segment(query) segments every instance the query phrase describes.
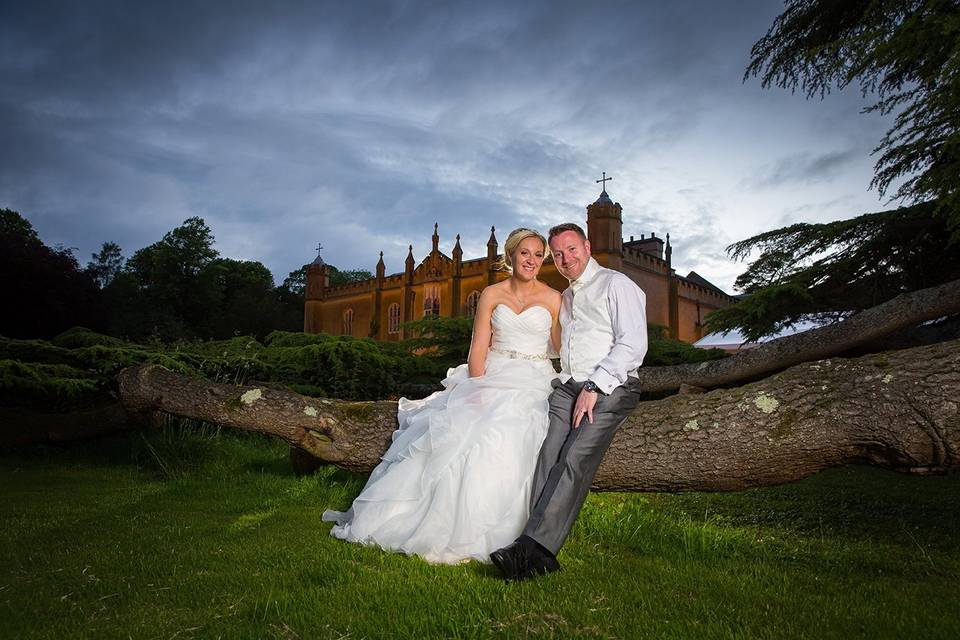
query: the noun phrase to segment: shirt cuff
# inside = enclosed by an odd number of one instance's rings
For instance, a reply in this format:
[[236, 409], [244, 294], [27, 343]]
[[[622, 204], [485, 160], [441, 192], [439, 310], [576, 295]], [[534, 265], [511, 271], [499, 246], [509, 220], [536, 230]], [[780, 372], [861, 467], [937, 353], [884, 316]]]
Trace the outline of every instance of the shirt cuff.
[[589, 377], [589, 380], [593, 381], [604, 393], [608, 395], [614, 391], [621, 383], [618, 379], [603, 369], [598, 367]]

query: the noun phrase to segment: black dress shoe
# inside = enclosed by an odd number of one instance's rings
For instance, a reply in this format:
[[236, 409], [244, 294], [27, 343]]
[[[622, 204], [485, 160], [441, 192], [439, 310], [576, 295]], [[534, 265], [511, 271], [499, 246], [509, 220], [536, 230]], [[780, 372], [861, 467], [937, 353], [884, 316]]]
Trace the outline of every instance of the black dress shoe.
[[515, 580], [520, 581], [531, 579], [561, 570], [561, 566], [555, 556], [548, 552], [543, 551], [535, 555], [528, 563], [526, 570], [520, 573]]
[[521, 575], [525, 573], [529, 570], [531, 557], [529, 545], [525, 541], [517, 540], [507, 546], [492, 552], [490, 555], [490, 559], [500, 572], [506, 581], [511, 581], [519, 580]]
[[507, 581], [522, 581], [555, 572], [561, 570], [560, 564], [553, 553], [528, 536], [522, 534], [517, 540], [505, 547], [490, 553], [491, 560]]

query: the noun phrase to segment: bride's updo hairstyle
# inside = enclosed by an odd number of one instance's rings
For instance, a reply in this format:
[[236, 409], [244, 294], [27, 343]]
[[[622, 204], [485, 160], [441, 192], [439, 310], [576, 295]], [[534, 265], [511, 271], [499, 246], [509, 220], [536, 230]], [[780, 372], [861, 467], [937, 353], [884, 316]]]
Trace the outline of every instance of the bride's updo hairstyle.
[[498, 269], [512, 272], [513, 268], [512, 254], [515, 253], [521, 242], [526, 239], [532, 237], [539, 239], [543, 246], [544, 252], [546, 255], [547, 242], [542, 234], [534, 230], [526, 228], [517, 228], [510, 233], [507, 238], [504, 245], [504, 252], [497, 265]]

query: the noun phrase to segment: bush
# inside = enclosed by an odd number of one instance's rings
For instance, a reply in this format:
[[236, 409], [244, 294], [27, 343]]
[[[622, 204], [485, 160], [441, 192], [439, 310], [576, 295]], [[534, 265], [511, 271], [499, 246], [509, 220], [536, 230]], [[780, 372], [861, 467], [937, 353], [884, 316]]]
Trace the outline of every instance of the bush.
[[123, 344], [123, 341], [114, 337], [98, 333], [83, 327], [73, 327], [55, 336], [51, 341], [56, 346], [69, 349], [99, 345], [119, 346]]
[[91, 404], [101, 398], [102, 384], [86, 371], [62, 364], [27, 363], [11, 360], [0, 360], [0, 404], [7, 406], [29, 407], [49, 410], [53, 409], [74, 408]]

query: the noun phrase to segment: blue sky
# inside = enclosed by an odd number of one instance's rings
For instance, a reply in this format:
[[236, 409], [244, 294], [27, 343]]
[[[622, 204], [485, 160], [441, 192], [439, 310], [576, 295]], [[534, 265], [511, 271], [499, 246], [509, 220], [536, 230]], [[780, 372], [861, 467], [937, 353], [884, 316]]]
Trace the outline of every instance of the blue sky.
[[410, 243], [418, 260], [429, 250], [434, 221], [440, 223], [441, 249], [449, 251], [458, 232], [467, 258], [483, 256], [491, 224], [502, 242], [510, 228], [582, 221], [603, 170], [614, 177], [607, 190], [624, 208], [624, 234], [671, 233], [677, 271], [695, 270], [728, 290], [745, 265], [730, 262], [723, 249], [734, 240], [796, 221], [823, 222], [890, 207], [869, 187], [875, 147], [891, 120], [859, 113], [866, 103], [855, 89], [812, 100], [742, 78], [751, 48], [783, 8], [779, 1], [678, 2], [228, 2], [4, 2], [0, 10], [0, 137], [7, 151], [0, 160], [0, 205], [23, 212], [47, 243], [75, 247], [82, 264], [106, 240], [118, 242], [127, 257], [191, 216], [201, 216], [212, 227], [221, 255], [266, 263], [278, 281], [313, 257], [319, 241], [325, 261], [343, 268], [373, 268], [382, 249], [388, 272], [400, 271]]

